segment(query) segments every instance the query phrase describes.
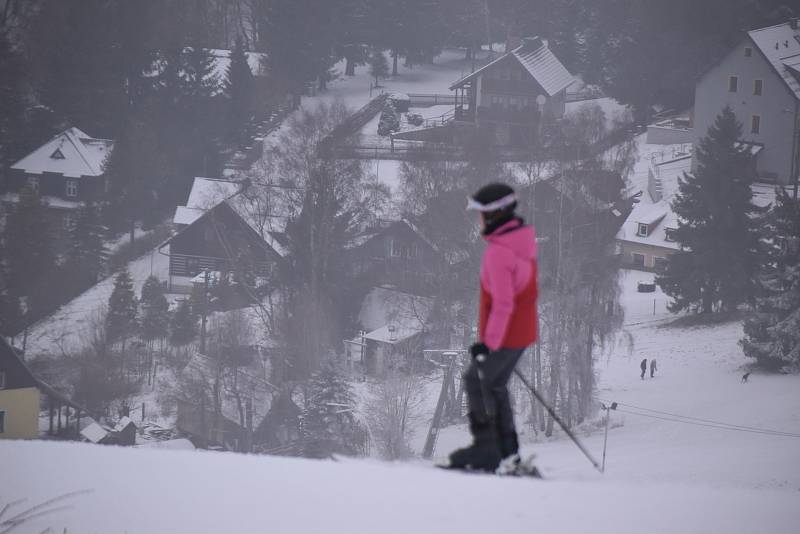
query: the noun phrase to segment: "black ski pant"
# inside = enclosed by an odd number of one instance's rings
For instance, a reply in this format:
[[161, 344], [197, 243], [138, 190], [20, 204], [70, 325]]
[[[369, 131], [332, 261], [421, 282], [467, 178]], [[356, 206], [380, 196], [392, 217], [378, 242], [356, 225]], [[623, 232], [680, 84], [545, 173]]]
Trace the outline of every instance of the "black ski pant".
[[[467, 394], [469, 412], [476, 423], [495, 426], [503, 452], [515, 452], [517, 441], [510, 396], [507, 388], [507, 384], [521, 356], [525, 349], [500, 348], [486, 356], [485, 362], [480, 363], [473, 359], [464, 374], [465, 390]], [[503, 443], [512, 439], [513, 445]]]

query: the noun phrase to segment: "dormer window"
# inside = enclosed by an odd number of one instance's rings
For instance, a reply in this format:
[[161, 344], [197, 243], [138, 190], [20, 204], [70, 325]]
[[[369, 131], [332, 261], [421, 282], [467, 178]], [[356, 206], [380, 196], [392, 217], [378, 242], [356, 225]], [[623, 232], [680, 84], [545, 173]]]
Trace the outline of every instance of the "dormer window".
[[56, 149], [51, 155], [50, 158], [55, 159], [65, 159], [65, 157], [63, 154], [60, 149]]
[[750, 47], [745, 47], [744, 50], [744, 56], [747, 57], [751, 57], [752, 55], [752, 48]]
[[637, 231], [636, 235], [642, 237], [647, 237], [649, 232], [649, 228], [648, 224], [642, 223], [638, 223], [637, 226]]
[[675, 236], [676, 229], [672, 228], [666, 228], [665, 231], [665, 240], [668, 242], [674, 242], [676, 241]]

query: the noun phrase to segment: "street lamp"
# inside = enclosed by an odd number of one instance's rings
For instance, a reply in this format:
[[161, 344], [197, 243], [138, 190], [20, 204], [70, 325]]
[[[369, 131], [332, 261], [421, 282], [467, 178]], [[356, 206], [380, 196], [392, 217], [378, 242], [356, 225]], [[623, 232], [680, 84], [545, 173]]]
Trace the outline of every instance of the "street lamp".
[[616, 410], [618, 405], [616, 402], [612, 402], [610, 406], [606, 406], [605, 404], [601, 403], [601, 407], [607, 412], [606, 416], [605, 429], [604, 443], [602, 463], [601, 472], [604, 473], [605, 467], [606, 451], [608, 431], [610, 416], [610, 410]]

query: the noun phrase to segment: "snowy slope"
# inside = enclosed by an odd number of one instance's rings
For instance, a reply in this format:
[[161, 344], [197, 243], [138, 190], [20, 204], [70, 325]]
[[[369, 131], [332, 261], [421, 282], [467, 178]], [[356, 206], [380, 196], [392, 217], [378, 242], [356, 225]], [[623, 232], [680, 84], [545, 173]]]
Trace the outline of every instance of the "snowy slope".
[[[719, 429], [619, 412], [612, 412], [605, 475], [598, 474], [574, 446], [561, 435], [547, 440], [525, 429], [523, 452], [534, 453], [548, 481], [506, 479], [435, 471], [418, 461], [387, 464], [372, 460], [337, 462], [203, 452], [147, 450], [46, 442], [0, 442], [0, 505], [24, 497], [29, 505], [72, 491], [93, 489], [70, 500], [71, 508], [36, 520], [17, 532], [40, 532], [47, 527], [72, 532], [204, 532], [487, 533], [545, 532], [552, 533], [609, 532], [617, 534], [651, 532], [795, 533], [800, 530], [800, 438]], [[635, 294], [635, 281], [652, 275], [628, 271], [623, 278], [623, 301], [629, 312], [626, 329], [632, 343], [617, 343], [598, 359], [598, 398], [622, 403], [620, 410], [635, 411], [631, 406], [728, 423], [800, 433], [800, 376], [753, 374], [746, 385], [739, 382], [746, 362], [737, 344], [742, 328], [736, 321], [712, 326], [678, 328], [665, 326], [662, 294]], [[446, 428], [438, 440], [437, 457], [467, 441], [464, 426]], [[643, 358], [657, 358], [659, 370], [653, 379], [639, 380], [638, 362]], [[596, 457], [601, 458], [603, 439], [601, 430], [580, 437]], [[656, 299], [657, 315], [652, 316], [652, 298]]]

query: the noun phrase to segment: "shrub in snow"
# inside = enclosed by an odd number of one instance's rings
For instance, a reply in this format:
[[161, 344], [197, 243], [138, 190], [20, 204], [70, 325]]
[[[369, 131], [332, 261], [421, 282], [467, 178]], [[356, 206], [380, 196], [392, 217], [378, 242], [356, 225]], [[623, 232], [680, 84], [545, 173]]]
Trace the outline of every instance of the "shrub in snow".
[[420, 114], [412, 113], [407, 113], [406, 118], [408, 123], [414, 126], [421, 126], [424, 122], [424, 118]]
[[396, 110], [400, 112], [406, 112], [409, 110], [411, 102], [409, 95], [402, 93], [393, 93], [389, 96], [389, 100], [394, 104]]
[[391, 100], [387, 100], [379, 120], [378, 129], [378, 135], [383, 136], [388, 136], [392, 132], [398, 131], [400, 128], [400, 122], [394, 105]]

